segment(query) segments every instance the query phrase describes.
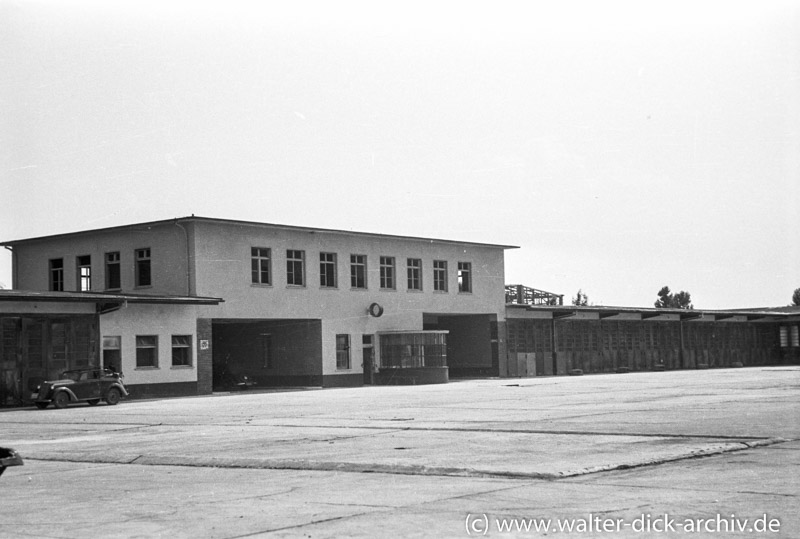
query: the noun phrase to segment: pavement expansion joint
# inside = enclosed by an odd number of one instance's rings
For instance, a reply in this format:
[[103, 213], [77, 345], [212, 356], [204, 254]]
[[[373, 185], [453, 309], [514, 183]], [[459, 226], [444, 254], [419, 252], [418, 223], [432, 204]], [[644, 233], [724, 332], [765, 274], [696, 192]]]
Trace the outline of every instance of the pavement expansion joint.
[[126, 464], [158, 466], [178, 466], [208, 468], [227, 468], [362, 473], [374, 473], [402, 475], [437, 476], [534, 480], [554, 480], [617, 470], [627, 470], [678, 461], [699, 458], [784, 443], [791, 440], [781, 438], [766, 438], [761, 440], [732, 442], [727, 441], [681, 453], [671, 454], [627, 463], [598, 465], [552, 472], [528, 471], [509, 471], [474, 468], [404, 464], [362, 463], [298, 459], [216, 457], [202, 457], [183, 455], [166, 456], [145, 454], [128, 457], [75, 453], [33, 454], [27, 458], [34, 460]]

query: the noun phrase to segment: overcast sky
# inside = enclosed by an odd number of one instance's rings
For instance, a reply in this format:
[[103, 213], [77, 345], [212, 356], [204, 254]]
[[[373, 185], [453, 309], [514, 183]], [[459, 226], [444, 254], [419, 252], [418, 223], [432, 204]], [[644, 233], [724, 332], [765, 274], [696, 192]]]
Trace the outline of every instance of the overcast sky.
[[[0, 2], [0, 241], [190, 215], [515, 245], [522, 248], [506, 252], [506, 281], [573, 296], [580, 287], [597, 305], [652, 306], [661, 285], [691, 292], [695, 307], [707, 309], [786, 305], [800, 282], [800, 2], [788, 0], [657, 2], [295, 2]], [[11, 287], [10, 255], [0, 253], [0, 283]]]

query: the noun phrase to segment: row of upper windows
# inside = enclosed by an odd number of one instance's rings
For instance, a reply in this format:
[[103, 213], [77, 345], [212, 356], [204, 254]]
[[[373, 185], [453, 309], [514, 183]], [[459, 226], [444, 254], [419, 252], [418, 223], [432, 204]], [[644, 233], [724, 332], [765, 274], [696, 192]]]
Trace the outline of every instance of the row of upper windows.
[[[253, 247], [251, 251], [251, 281], [255, 284], [272, 285], [272, 252], [271, 248]], [[305, 250], [286, 250], [286, 283], [292, 286], [306, 286], [306, 259]], [[134, 249], [134, 275], [136, 287], [148, 287], [152, 285], [151, 259], [151, 248]], [[338, 288], [337, 253], [319, 252], [320, 288]], [[350, 286], [354, 289], [368, 289], [367, 254], [350, 254]], [[119, 251], [104, 254], [106, 290], [121, 290], [121, 257]], [[398, 281], [395, 256], [379, 256], [379, 288], [386, 290], [396, 290]], [[90, 292], [93, 288], [91, 255], [83, 255], [75, 257], [76, 271], [76, 290]], [[408, 290], [423, 291], [423, 277], [422, 258], [406, 258], [406, 281]], [[65, 291], [64, 258], [49, 259], [49, 290], [56, 291]], [[449, 292], [448, 262], [444, 260], [433, 260], [432, 289], [438, 292]], [[457, 282], [459, 293], [471, 293], [473, 289], [471, 262], [458, 261], [457, 266]]]
[[[151, 261], [151, 248], [134, 249], [134, 259], [135, 287], [148, 287], [152, 285]], [[104, 254], [105, 270], [105, 290], [121, 290], [121, 262], [120, 251], [110, 252]], [[93, 290], [92, 275], [92, 264], [91, 255], [75, 256], [77, 282], [75, 287], [79, 291], [89, 291]], [[64, 258], [49, 259], [49, 290], [54, 291], [65, 291], [64, 268]]]
[[[272, 249], [264, 247], [251, 247], [251, 280], [252, 284], [272, 285]], [[286, 253], [286, 284], [292, 286], [306, 286], [306, 251], [289, 249]], [[319, 283], [321, 288], [338, 288], [338, 254], [331, 252], [319, 252]], [[351, 289], [368, 289], [368, 256], [363, 254], [352, 254], [349, 256], [350, 284]], [[396, 258], [392, 256], [379, 256], [379, 288], [385, 290], [396, 290], [398, 279]], [[408, 290], [423, 291], [423, 273], [422, 258], [407, 258], [405, 262], [406, 274], [406, 285]], [[432, 287], [435, 292], [449, 292], [448, 260], [433, 260]], [[458, 293], [471, 293], [473, 289], [471, 262], [458, 261], [457, 266], [457, 274]]]

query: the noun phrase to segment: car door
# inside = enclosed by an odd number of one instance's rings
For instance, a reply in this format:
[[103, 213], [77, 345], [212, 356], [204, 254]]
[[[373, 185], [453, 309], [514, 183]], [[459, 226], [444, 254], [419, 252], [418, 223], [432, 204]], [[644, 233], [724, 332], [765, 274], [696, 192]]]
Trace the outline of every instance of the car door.
[[99, 371], [84, 371], [77, 382], [73, 384], [71, 388], [79, 400], [100, 398], [100, 384]]

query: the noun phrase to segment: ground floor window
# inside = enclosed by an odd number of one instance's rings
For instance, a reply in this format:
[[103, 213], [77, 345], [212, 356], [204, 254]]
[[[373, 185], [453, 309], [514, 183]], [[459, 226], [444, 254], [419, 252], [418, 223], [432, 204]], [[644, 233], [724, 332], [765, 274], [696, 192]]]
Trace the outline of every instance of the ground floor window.
[[122, 366], [121, 359], [121, 336], [104, 336], [102, 339], [103, 351], [103, 367], [110, 368], [116, 371], [120, 371]]
[[158, 367], [158, 356], [157, 351], [158, 337], [150, 335], [151, 336], [136, 336], [136, 367], [151, 367], [153, 368]]
[[172, 366], [175, 367], [192, 365], [192, 350], [191, 346], [192, 340], [192, 335], [172, 335]]
[[336, 336], [336, 347], [337, 369], [350, 369], [351, 362], [350, 359], [350, 336], [346, 334], [340, 334]]

